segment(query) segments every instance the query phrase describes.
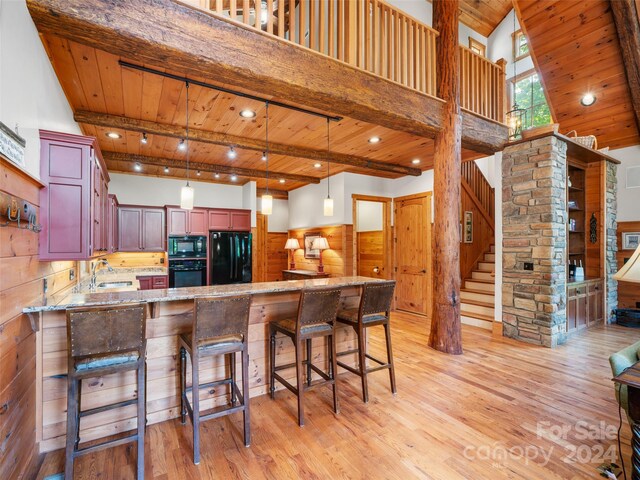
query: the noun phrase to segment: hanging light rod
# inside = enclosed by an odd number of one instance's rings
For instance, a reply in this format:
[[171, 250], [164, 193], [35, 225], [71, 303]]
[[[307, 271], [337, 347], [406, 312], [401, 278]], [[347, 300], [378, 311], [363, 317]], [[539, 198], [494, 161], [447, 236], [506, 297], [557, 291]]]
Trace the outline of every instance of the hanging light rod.
[[187, 83], [227, 93], [261, 102], [268, 102], [272, 105], [327, 119], [328, 120], [337, 122], [342, 120], [344, 117], [326, 115], [321, 113], [290, 105], [249, 94], [233, 90], [181, 76], [168, 73], [147, 67], [130, 63], [119, 59], [119, 65], [123, 67], [141, 71], [153, 74], [185, 83]]

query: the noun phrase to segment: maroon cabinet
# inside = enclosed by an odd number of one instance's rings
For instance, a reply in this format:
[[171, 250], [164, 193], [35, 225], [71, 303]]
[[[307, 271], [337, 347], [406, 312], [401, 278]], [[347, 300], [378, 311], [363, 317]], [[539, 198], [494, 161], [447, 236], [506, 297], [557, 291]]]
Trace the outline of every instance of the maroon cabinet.
[[251, 210], [230, 210], [212, 209], [208, 211], [208, 229], [214, 231], [222, 231], [226, 230], [237, 231], [251, 231]]
[[109, 253], [113, 253], [118, 251], [118, 204], [117, 197], [112, 194], [108, 194], [107, 231], [107, 248]]
[[168, 235], [207, 235], [208, 231], [207, 214], [207, 210], [201, 209], [186, 210], [173, 207], [167, 207], [167, 225]]
[[168, 276], [164, 275], [165, 276], [138, 276], [136, 277], [140, 284], [140, 290], [159, 289], [168, 288]]
[[118, 250], [123, 252], [144, 251], [150, 252], [161, 251], [165, 251], [165, 212], [163, 208], [133, 206], [123, 205], [118, 208], [118, 227], [119, 233]]
[[40, 193], [41, 218], [43, 229], [39, 237], [39, 259], [44, 261], [57, 260], [85, 260], [107, 253], [107, 187], [109, 179], [96, 139], [92, 137], [73, 135], [41, 130], [40, 134], [41, 148], [41, 179], [45, 186]]

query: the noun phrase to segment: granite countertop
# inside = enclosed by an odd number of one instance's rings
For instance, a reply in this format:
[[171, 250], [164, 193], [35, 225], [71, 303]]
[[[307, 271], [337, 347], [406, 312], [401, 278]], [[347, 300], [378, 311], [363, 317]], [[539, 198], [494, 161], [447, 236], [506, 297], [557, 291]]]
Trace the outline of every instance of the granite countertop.
[[360, 286], [366, 283], [377, 283], [385, 280], [359, 276], [335, 277], [306, 280], [291, 280], [287, 281], [193, 287], [116, 292], [67, 293], [52, 297], [46, 305], [32, 305], [24, 308], [22, 313], [34, 313], [48, 311], [64, 310], [71, 307], [115, 305], [124, 303], [145, 302], [150, 303], [193, 299], [197, 297], [214, 296], [228, 296], [242, 294], [263, 294], [292, 292], [299, 291], [307, 287], [313, 287], [332, 286], [341, 287]]
[[137, 278], [139, 276], [165, 276], [169, 274], [167, 268], [154, 266], [152, 267], [113, 267], [112, 272], [105, 268], [99, 269], [96, 273], [96, 284], [107, 282], [111, 283], [116, 282], [131, 282], [131, 285], [111, 288], [102, 288], [94, 290], [89, 289], [90, 277], [86, 278], [73, 289], [73, 293], [81, 294], [98, 293], [111, 293], [136, 291], [141, 287]]

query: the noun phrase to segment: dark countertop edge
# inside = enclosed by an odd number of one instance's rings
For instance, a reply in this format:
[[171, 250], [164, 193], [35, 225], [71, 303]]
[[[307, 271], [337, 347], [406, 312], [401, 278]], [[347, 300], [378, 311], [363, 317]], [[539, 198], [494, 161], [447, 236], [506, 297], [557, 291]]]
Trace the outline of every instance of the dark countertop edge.
[[336, 286], [341, 287], [356, 287], [371, 282], [376, 283], [386, 280], [359, 276], [349, 276], [347, 277], [334, 277], [305, 280], [295, 280], [272, 282], [265, 282], [199, 287], [147, 290], [128, 292], [78, 294], [68, 293], [59, 297], [52, 297], [50, 305], [34, 305], [23, 308], [22, 313], [29, 314], [50, 311], [58, 311], [74, 307], [87, 306], [113, 305], [139, 302], [150, 303], [189, 300], [206, 296], [226, 296], [239, 295], [247, 293], [253, 295], [287, 293], [299, 291], [306, 287]]

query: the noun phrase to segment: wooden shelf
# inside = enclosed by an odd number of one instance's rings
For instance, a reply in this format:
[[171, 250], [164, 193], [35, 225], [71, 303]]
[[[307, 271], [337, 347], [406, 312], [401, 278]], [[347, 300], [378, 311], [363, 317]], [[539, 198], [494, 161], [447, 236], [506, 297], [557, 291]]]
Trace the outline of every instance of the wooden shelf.
[[578, 192], [580, 191], [584, 191], [584, 189], [583, 188], [573, 187], [575, 186], [571, 186], [569, 187], [568, 187], [570, 191], [574, 191]]
[[570, 251], [569, 256], [578, 256], [585, 255], [585, 254], [584, 250], [583, 252], [575, 252], [571, 253]]
[[585, 233], [585, 231], [583, 230], [569, 230], [569, 233]]
[[583, 209], [575, 207], [569, 207], [568, 211], [576, 211], [576, 212], [580, 211], [584, 211]]

